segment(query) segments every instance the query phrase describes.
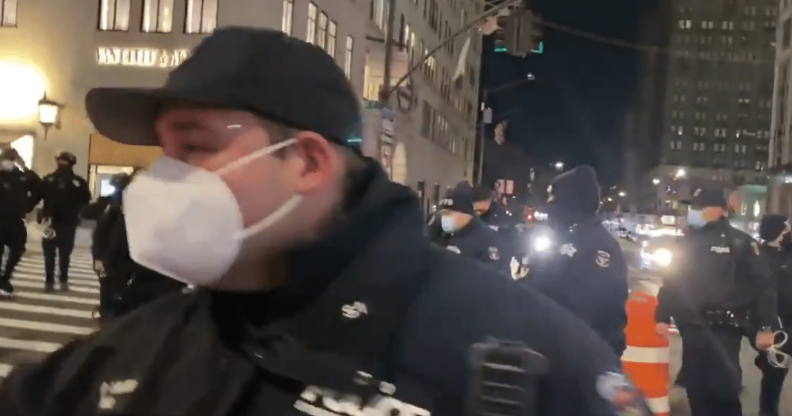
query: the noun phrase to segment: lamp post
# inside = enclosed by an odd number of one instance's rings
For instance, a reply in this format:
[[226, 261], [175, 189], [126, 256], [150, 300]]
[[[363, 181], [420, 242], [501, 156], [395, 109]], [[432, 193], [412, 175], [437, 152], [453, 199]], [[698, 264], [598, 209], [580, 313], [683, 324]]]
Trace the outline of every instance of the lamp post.
[[563, 171], [564, 167], [564, 163], [561, 161], [557, 161], [554, 166], [557, 171]]
[[53, 127], [58, 128], [60, 127], [59, 116], [62, 105], [47, 98], [46, 94], [38, 101], [39, 121], [44, 128], [44, 139], [46, 140], [49, 128]]

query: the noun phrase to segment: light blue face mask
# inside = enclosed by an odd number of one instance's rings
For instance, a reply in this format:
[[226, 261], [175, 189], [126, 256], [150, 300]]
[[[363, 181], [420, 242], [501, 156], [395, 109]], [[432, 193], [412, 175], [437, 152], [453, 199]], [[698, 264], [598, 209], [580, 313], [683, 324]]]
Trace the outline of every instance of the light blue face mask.
[[695, 228], [699, 228], [705, 225], [707, 221], [705, 219], [702, 211], [700, 210], [691, 209], [688, 210], [687, 217], [687, 223], [689, 227]]
[[441, 219], [441, 228], [446, 232], [452, 232], [456, 229], [455, 224], [453, 218], [448, 216], [442, 216]]

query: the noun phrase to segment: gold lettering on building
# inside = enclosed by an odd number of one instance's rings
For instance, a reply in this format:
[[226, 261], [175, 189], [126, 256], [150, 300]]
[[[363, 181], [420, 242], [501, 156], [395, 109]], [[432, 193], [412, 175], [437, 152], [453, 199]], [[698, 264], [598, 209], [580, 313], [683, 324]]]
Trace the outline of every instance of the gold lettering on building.
[[100, 47], [96, 51], [96, 57], [98, 65], [111, 66], [151, 67], [162, 68], [172, 68], [180, 65], [190, 54], [190, 49], [182, 49], [170, 50], [151, 48]]

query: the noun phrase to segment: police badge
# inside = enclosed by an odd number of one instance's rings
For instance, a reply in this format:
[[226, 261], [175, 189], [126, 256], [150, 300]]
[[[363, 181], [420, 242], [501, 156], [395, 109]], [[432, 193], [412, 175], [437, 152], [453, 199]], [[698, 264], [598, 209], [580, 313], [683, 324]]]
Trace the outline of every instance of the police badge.
[[489, 247], [489, 255], [490, 259], [495, 260], [499, 260], [499, 258], [500, 258], [498, 249], [495, 247]]

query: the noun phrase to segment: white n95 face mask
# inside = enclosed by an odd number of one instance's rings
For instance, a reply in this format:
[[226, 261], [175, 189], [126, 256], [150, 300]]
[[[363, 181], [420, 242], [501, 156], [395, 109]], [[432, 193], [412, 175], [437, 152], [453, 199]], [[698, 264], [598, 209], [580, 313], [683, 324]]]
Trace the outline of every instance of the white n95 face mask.
[[302, 199], [300, 195], [293, 196], [272, 213], [249, 227], [245, 228], [241, 211], [235, 196], [220, 175], [294, 143], [293, 138], [250, 154], [214, 172], [194, 167], [170, 157], [162, 156], [153, 163], [148, 170], [138, 174], [124, 191], [123, 206], [130, 256], [137, 263], [157, 272], [188, 284], [199, 286], [210, 286], [220, 280], [239, 256], [244, 239], [263, 231], [293, 211]]

